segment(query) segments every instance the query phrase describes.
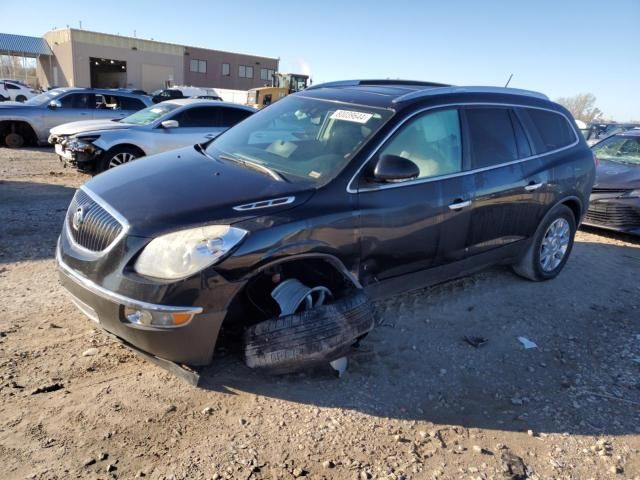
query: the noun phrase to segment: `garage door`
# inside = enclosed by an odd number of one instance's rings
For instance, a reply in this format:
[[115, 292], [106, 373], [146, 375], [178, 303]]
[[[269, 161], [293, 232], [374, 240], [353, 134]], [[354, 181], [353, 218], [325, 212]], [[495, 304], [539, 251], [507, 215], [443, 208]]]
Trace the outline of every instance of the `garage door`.
[[165, 88], [165, 82], [168, 80], [174, 81], [175, 75], [174, 68], [169, 66], [146, 64], [142, 64], [142, 89], [148, 92], [151, 92], [157, 89]]

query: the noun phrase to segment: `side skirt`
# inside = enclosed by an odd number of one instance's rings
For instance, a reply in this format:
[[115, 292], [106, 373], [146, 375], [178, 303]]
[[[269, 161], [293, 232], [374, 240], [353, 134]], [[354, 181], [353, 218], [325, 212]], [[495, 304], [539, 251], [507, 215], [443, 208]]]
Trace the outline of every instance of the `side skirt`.
[[420, 289], [472, 274], [494, 265], [511, 264], [518, 260], [530, 245], [531, 239], [526, 239], [455, 262], [387, 279], [366, 285], [364, 289], [371, 299], [378, 300], [391, 297], [398, 294]]

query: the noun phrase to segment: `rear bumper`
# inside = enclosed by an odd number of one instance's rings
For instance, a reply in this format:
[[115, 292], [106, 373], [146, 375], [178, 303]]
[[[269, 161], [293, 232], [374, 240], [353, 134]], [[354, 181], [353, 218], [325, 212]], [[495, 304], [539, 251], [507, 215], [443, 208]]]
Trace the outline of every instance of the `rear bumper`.
[[[81, 275], [63, 262], [58, 247], [56, 258], [61, 284], [69, 293], [73, 302], [86, 315], [101, 327], [127, 343], [151, 355], [173, 362], [195, 366], [210, 364], [219, 331], [226, 314], [226, 311], [212, 312], [205, 312], [199, 307], [165, 305], [146, 302], [130, 298], [108, 290]], [[128, 322], [124, 314], [125, 307], [154, 311], [181, 313], [195, 313], [193, 318], [187, 325], [171, 328], [164, 328], [136, 325]]]

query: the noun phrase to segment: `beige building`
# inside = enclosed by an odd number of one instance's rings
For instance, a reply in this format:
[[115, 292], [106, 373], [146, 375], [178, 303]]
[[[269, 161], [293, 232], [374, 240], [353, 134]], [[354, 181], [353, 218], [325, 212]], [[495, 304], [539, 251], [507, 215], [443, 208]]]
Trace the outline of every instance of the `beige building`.
[[43, 37], [54, 55], [41, 57], [38, 62], [37, 75], [40, 86], [76, 86], [106, 88], [127, 88], [142, 89], [148, 92], [170, 85], [187, 85], [245, 90], [269, 83], [270, 73], [278, 70], [278, 59], [184, 46], [151, 40], [100, 33], [76, 29], [48, 31]]

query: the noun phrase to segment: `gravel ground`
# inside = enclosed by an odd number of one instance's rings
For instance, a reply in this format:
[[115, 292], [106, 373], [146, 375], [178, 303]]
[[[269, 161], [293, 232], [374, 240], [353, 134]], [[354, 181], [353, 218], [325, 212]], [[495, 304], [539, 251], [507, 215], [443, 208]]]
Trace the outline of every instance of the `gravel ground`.
[[[281, 377], [261, 376], [247, 369], [232, 348], [218, 350], [214, 364], [203, 372], [203, 387], [194, 388], [129, 351], [99, 331], [73, 307], [58, 284], [53, 257], [55, 243], [69, 198], [88, 177], [62, 168], [50, 149], [9, 150], [0, 148], [0, 436], [0, 479], [134, 478], [183, 479], [251, 478], [446, 479], [640, 479], [640, 240], [595, 230], [579, 231], [573, 255], [560, 277], [547, 283], [531, 283], [518, 278], [505, 268], [496, 268], [465, 279], [400, 296], [376, 305], [383, 321], [352, 356], [350, 369], [342, 379], [335, 378], [329, 369]], [[464, 342], [464, 335], [489, 340], [477, 349]], [[525, 350], [516, 338], [522, 335], [539, 346]]]

